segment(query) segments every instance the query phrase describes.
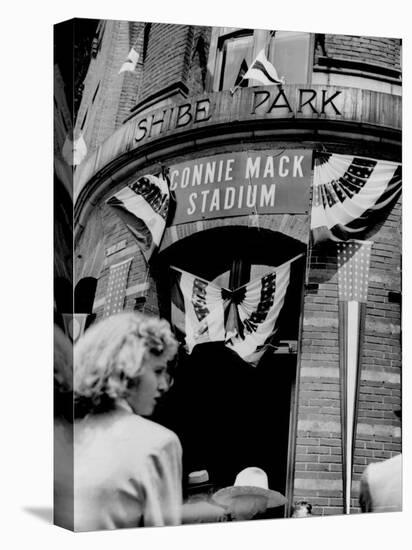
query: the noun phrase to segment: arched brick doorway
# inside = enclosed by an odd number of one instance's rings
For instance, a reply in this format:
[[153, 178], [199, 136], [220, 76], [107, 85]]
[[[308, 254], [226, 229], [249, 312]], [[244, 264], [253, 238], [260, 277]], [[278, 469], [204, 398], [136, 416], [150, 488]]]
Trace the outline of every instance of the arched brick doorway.
[[[238, 472], [248, 466], [260, 466], [268, 473], [270, 487], [287, 495], [291, 484], [294, 431], [294, 409], [303, 284], [305, 268], [305, 256], [292, 264], [290, 281], [283, 307], [278, 319], [278, 329], [272, 348], [268, 350], [256, 366], [251, 366], [220, 342], [197, 345], [190, 356], [183, 354], [176, 369], [175, 384], [156, 413], [156, 420], [168, 426], [178, 434], [183, 444], [184, 483], [189, 472], [201, 469], [207, 469], [213, 483], [218, 487], [232, 485]], [[194, 234], [170, 246], [159, 255], [153, 267], [153, 274], [157, 282], [161, 316], [170, 319], [170, 265], [175, 266], [210, 281], [217, 280], [224, 285], [235, 288], [306, 251], [306, 245], [299, 240], [278, 232], [265, 229], [232, 226], [212, 229]], [[284, 516], [284, 509], [273, 509], [270, 517]]]

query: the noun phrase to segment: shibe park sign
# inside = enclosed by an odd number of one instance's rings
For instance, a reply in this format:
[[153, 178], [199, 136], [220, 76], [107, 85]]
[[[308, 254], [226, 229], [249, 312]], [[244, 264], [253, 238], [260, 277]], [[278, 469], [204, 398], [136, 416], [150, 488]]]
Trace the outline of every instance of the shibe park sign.
[[[75, 199], [79, 198], [83, 188], [92, 187], [102, 178], [110, 177], [114, 170], [121, 169], [122, 179], [143, 169], [151, 163], [162, 162], [165, 155], [170, 157], [173, 149], [178, 154], [182, 144], [194, 150], [216, 145], [223, 136], [237, 134], [241, 140], [254, 141], [256, 137], [265, 135], [267, 139], [275, 139], [278, 131], [282, 134], [287, 127], [291, 132], [295, 126], [305, 120], [305, 127], [310, 129], [311, 125], [316, 129], [319, 121], [330, 126], [342, 123], [340, 131], [353, 133], [360, 130], [364, 140], [369, 131], [375, 136], [377, 128], [392, 140], [400, 133], [402, 117], [401, 106], [401, 97], [365, 89], [318, 85], [307, 87], [293, 85], [275, 86], [241, 88], [232, 94], [229, 90], [201, 95], [140, 114], [132, 114], [130, 118], [77, 168], [75, 175]], [[234, 161], [221, 166], [223, 171], [228, 170], [228, 175], [242, 173], [244, 161], [232, 156]], [[279, 179], [286, 165], [286, 160], [272, 168]], [[273, 190], [267, 190], [269, 198], [263, 197], [262, 208], [266, 207], [267, 200], [271, 202]], [[260, 177], [265, 171], [267, 161], [261, 158]], [[176, 174], [174, 181], [182, 189], [182, 176]], [[198, 197], [194, 201], [196, 213], [200, 210]], [[292, 178], [295, 160], [290, 159]], [[231, 191], [227, 197], [227, 204], [231, 205]], [[270, 174], [272, 169], [270, 163], [265, 173]], [[214, 195], [208, 195], [206, 202]], [[82, 208], [81, 200], [77, 207]], [[296, 163], [296, 174], [299, 169]]]
[[211, 95], [169, 107], [141, 118], [137, 124], [135, 135], [136, 142], [170, 131], [201, 123], [212, 123], [218, 121], [224, 113], [236, 112], [241, 106], [241, 111], [244, 116], [269, 116], [276, 118], [300, 114], [311, 115], [341, 115], [342, 103], [342, 90], [335, 90], [291, 87], [287, 91], [281, 87], [272, 87], [263, 89], [253, 89], [247, 94], [238, 92]]

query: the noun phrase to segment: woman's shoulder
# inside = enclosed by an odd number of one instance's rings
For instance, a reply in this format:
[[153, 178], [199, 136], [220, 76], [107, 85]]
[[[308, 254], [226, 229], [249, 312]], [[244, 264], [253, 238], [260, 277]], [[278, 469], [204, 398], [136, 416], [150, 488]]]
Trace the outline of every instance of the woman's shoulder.
[[169, 429], [157, 423], [138, 415], [132, 413], [124, 415], [118, 421], [122, 424], [121, 431], [126, 434], [128, 438], [133, 439], [140, 448], [144, 447], [159, 448], [170, 446], [180, 448], [180, 442], [176, 434]]

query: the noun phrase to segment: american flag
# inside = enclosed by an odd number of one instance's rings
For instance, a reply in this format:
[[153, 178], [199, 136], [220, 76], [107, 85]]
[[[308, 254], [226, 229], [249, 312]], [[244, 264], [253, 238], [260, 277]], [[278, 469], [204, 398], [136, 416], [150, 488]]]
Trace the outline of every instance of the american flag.
[[222, 341], [247, 361], [255, 363], [263, 353], [267, 344], [276, 330], [276, 322], [283, 305], [290, 278], [290, 264], [302, 255], [300, 255], [260, 277], [234, 290], [223, 288], [194, 275], [173, 267], [175, 274], [172, 290], [172, 324], [185, 338], [186, 344], [189, 354], [196, 344], [215, 341]]
[[337, 247], [339, 295], [339, 300], [346, 301], [353, 300], [359, 302], [366, 303], [367, 299], [369, 270], [372, 241], [363, 241], [349, 240], [351, 241], [337, 243]]
[[352, 478], [353, 457], [355, 444], [357, 405], [358, 399], [364, 325], [368, 290], [369, 270], [372, 242], [366, 241], [348, 240], [350, 241], [337, 243], [338, 273], [339, 303], [339, 336], [340, 358], [341, 410], [343, 481], [344, 509], [346, 513], [350, 513], [350, 505]]
[[132, 259], [130, 258], [126, 260], [110, 267], [108, 283], [106, 294], [103, 317], [107, 317], [119, 312], [123, 311], [128, 276]]
[[149, 261], [152, 254], [160, 244], [164, 232], [169, 206], [170, 195], [167, 182], [163, 178], [150, 175], [145, 175], [130, 183], [107, 201], [107, 204], [113, 208], [138, 242], [140, 248], [147, 262]]
[[402, 166], [396, 163], [352, 156], [326, 153], [316, 153], [315, 161], [311, 223], [312, 237], [314, 244], [326, 240], [343, 241], [360, 236], [364, 232], [370, 229], [378, 215], [398, 198], [401, 192], [402, 174]]

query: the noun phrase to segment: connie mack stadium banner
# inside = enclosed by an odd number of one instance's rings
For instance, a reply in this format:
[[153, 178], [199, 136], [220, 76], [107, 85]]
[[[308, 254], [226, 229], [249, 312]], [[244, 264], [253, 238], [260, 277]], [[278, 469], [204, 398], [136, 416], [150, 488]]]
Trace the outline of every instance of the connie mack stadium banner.
[[310, 187], [312, 172], [312, 151], [307, 149], [277, 149], [261, 151], [243, 151], [200, 158], [169, 166], [170, 191], [174, 194], [176, 201], [176, 210], [172, 221], [173, 225], [208, 219], [256, 214], [285, 213], [307, 213], [309, 208]]

